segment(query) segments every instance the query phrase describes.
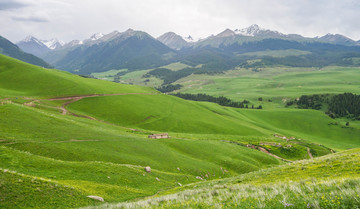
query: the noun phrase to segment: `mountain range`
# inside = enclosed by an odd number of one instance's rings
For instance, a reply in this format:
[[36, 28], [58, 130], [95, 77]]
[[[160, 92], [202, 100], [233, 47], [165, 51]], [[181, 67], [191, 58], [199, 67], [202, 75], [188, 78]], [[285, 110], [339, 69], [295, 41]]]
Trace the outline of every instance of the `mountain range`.
[[12, 43], [12, 42], [1, 36], [0, 37], [0, 54], [2, 54], [18, 59], [31, 64], [37, 65], [42, 67], [51, 68], [52, 66], [47, 63], [43, 60], [37, 57], [32, 54], [27, 53], [22, 50], [16, 45]]
[[26, 38], [16, 44], [25, 52], [30, 53], [37, 56], [41, 56], [51, 51], [59, 48], [63, 46], [65, 43], [54, 38], [55, 39], [47, 40], [40, 40], [32, 36], [27, 36]]
[[[227, 29], [216, 35], [212, 35], [202, 39], [195, 39], [191, 36], [183, 37], [173, 32], [168, 32], [155, 39], [146, 32], [129, 29], [123, 32], [114, 31], [108, 34], [97, 33], [84, 40], [75, 40], [65, 43], [55, 39], [48, 41], [28, 37], [17, 44], [23, 51], [31, 53], [40, 57], [57, 68], [80, 74], [89, 74], [93, 72], [101, 72], [116, 69], [123, 69], [134, 70], [156, 68], [174, 62], [181, 62], [193, 66], [203, 63], [205, 72], [211, 69], [223, 70], [241, 65], [248, 60], [260, 56], [254, 55], [250, 56], [246, 53], [263, 52], [268, 55], [264, 57], [265, 62], [277, 65], [287, 63], [284, 59], [277, 58], [270, 59], [272, 51], [287, 50], [293, 50], [302, 51], [301, 56], [296, 56], [297, 61], [293, 63], [321, 66], [332, 64], [351, 63], [352, 57], [357, 57], [360, 50], [360, 42], [338, 34], [330, 34], [320, 37], [310, 38], [295, 34], [284, 34], [280, 32], [262, 28], [255, 24], [245, 28], [231, 30]], [[323, 56], [327, 53], [333, 54], [332, 61], [327, 57]], [[295, 55], [290, 53], [288, 59]], [[353, 53], [350, 57], [349, 53]]]

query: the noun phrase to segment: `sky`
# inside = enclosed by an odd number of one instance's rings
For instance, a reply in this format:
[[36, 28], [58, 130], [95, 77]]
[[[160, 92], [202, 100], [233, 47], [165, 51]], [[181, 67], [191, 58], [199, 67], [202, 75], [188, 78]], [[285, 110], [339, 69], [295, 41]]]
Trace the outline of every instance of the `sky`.
[[228, 28], [233, 30], [247, 27], [253, 24], [257, 24], [263, 28], [274, 30], [287, 34], [298, 34], [308, 37], [322, 36], [328, 33], [342, 34], [356, 40], [360, 40], [360, 0], [355, 0], [0, 0], [0, 35], [14, 42], [19, 41], [29, 35], [42, 39], [57, 38], [66, 42], [77, 39], [82, 40], [88, 38], [93, 34], [99, 32], [106, 34], [116, 30], [121, 32], [130, 28], [147, 32], [156, 38], [166, 32], [171, 31], [183, 36], [191, 35], [195, 38], [204, 38], [210, 35], [219, 33]]

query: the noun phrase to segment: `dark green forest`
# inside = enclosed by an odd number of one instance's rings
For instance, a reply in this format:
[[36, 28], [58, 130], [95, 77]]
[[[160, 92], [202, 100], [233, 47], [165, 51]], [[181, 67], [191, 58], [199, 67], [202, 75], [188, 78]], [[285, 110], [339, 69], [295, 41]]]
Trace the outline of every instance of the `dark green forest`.
[[360, 120], [360, 95], [349, 93], [345, 93], [341, 94], [334, 95], [328, 94], [302, 95], [299, 99], [290, 101], [285, 105], [288, 106], [295, 105], [300, 109], [313, 109], [317, 110], [324, 109], [327, 115], [333, 118], [345, 117]]
[[174, 93], [176, 94], [170, 94], [187, 100], [198, 101], [204, 101], [209, 102], [216, 103], [220, 105], [225, 106], [239, 108], [245, 108], [258, 109], [262, 109], [262, 106], [255, 107], [254, 105], [251, 105], [251, 107], [249, 107], [249, 101], [245, 100], [244, 100], [241, 102], [232, 101], [232, 100], [223, 96], [216, 97], [209, 95], [200, 93], [198, 94], [178, 93]]

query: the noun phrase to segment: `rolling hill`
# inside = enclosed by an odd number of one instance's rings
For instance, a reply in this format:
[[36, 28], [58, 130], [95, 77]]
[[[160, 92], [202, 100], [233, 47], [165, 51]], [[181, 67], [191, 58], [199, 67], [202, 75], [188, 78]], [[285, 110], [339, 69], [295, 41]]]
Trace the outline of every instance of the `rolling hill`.
[[[208, 184], [224, 185], [221, 179], [230, 184], [245, 182], [259, 184], [263, 176], [266, 188], [270, 187], [270, 181], [275, 176], [279, 177], [278, 184], [284, 184], [274, 188], [290, 188], [289, 180], [299, 181], [298, 177], [291, 175], [295, 171], [308, 182], [311, 174], [316, 174], [319, 180], [328, 180], [324, 174], [334, 170], [333, 176], [341, 176], [330, 184], [313, 183], [311, 188], [319, 187], [327, 191], [338, 191], [337, 187], [353, 189], [357, 184], [357, 165], [358, 149], [332, 154], [330, 153], [359, 147], [360, 126], [346, 127], [341, 119], [331, 119], [319, 111], [280, 108], [259, 110], [224, 107], [212, 103], [187, 101], [173, 96], [163, 94], [149, 87], [122, 84], [83, 77], [58, 70], [41, 68], [0, 54], [0, 162], [1, 208], [58, 207], [69, 208], [91, 206], [98, 206], [103, 203], [86, 197], [92, 195], [103, 197], [106, 203], [114, 203], [128, 201], [160, 194], [172, 194], [184, 188], [195, 188], [210, 191]], [[162, 203], [165, 207], [212, 206], [217, 204], [217, 200], [195, 203], [190, 200], [180, 198], [177, 205], [173, 205], [165, 199]], [[171, 138], [159, 139], [148, 139], [149, 134], [167, 132]], [[289, 193], [289, 200], [285, 202], [293, 204], [297, 193]], [[354, 186], [347, 187], [340, 178], [342, 176]], [[280, 197], [268, 201], [277, 206]], [[247, 190], [247, 186], [240, 185], [241, 191]], [[230, 207], [239, 202], [228, 201]], [[151, 167], [151, 173], [145, 170], [146, 165]], [[355, 200], [343, 205], [356, 204]], [[304, 159], [311, 159], [307, 161], [292, 162]], [[310, 158], [328, 155], [318, 159]], [[257, 199], [257, 193], [250, 198]], [[259, 203], [248, 202], [253, 206]], [[306, 168], [312, 172], [305, 173]], [[204, 191], [200, 190], [194, 197]], [[313, 168], [320, 168], [319, 172]], [[336, 120], [339, 124], [333, 125]]]
[[[282, 163], [281, 161], [264, 153], [233, 144], [220, 141], [207, 141], [196, 139], [183, 139], [176, 137], [172, 139], [151, 140], [146, 138], [150, 131], [129, 128], [112, 124], [107, 122], [69, 115], [63, 115], [60, 107], [74, 97], [58, 98], [61, 96], [99, 94], [99, 98], [106, 94], [131, 94], [135, 93], [144, 94], [158, 94], [152, 88], [124, 85], [98, 80], [84, 78], [61, 71], [45, 69], [38, 67], [1, 55], [0, 60], [4, 67], [0, 69], [1, 76], [0, 129], [0, 147], [1, 175], [2, 195], [0, 204], [2, 208], [48, 207], [58, 205], [65, 207], [76, 207], [100, 204], [86, 197], [90, 195], [102, 196], [108, 202], [122, 201], [154, 194], [158, 191], [201, 180], [195, 177], [211, 179], [235, 175]], [[144, 166], [151, 166], [152, 172], [147, 174], [144, 170]], [[218, 154], [214, 155], [212, 150], [217, 150]], [[56, 96], [56, 100], [47, 99]], [[23, 192], [32, 193], [23, 196]], [[43, 199], [49, 197], [48, 202]]]
[[99, 208], [185, 208], [209, 208], [213, 207], [232, 208], [357, 208], [360, 204], [358, 190], [360, 182], [359, 175], [359, 148], [354, 150], [346, 151], [329, 156], [325, 156], [314, 160], [307, 161], [303, 161], [250, 173], [223, 180], [193, 184], [180, 190], [169, 191], [162, 196], [159, 195], [135, 202], [115, 204], [105, 204]]

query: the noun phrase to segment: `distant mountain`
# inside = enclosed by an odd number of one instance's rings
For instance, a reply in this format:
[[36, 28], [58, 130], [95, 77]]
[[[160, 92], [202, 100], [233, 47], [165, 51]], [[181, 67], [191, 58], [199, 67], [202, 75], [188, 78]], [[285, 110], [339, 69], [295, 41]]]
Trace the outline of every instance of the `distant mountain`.
[[[307, 38], [297, 34], [286, 34], [276, 31], [262, 28], [257, 25], [252, 25], [246, 28], [232, 30], [228, 28], [216, 35], [212, 35], [204, 39], [195, 39], [190, 36], [184, 37], [172, 32], [165, 33], [156, 39], [144, 32], [130, 29], [124, 32], [114, 31], [108, 34], [97, 33], [84, 40], [74, 40], [60, 47], [50, 51], [43, 57], [46, 61], [60, 69], [80, 74], [85, 74], [123, 68], [134, 70], [155, 68], [173, 62], [182, 62], [192, 66], [202, 65], [205, 71], [211, 70], [215, 71], [225, 69], [230, 69], [252, 58], [266, 59], [268, 64], [280, 63], [286, 65], [291, 65], [296, 62], [296, 65], [317, 66], [324, 66], [337, 63], [341, 65], [357, 65], [352, 57], [358, 57], [358, 43], [344, 36], [338, 35], [329, 35], [318, 38]], [[327, 52], [337, 58], [331, 59], [324, 57]], [[299, 60], [286, 62], [288, 58], [295, 59]], [[276, 58], [275, 54], [280, 57]]]
[[41, 57], [48, 53], [50, 51], [62, 47], [65, 43], [56, 39], [46, 40], [40, 40], [32, 36], [29, 36], [16, 44], [25, 52], [33, 54], [37, 56]]
[[[179, 50], [183, 48], [189, 47], [190, 45], [184, 38], [177, 34], [173, 32], [167, 32], [156, 39], [158, 40], [169, 47], [176, 50]], [[192, 39], [190, 35], [188, 39], [189, 40], [191, 40]]]
[[51, 68], [51, 66], [43, 60], [31, 54], [26, 53], [19, 48], [19, 47], [8, 40], [1, 36], [0, 37], [0, 53], [6, 55], [23, 61], [28, 63], [44, 67], [49, 68]]
[[130, 29], [121, 33], [117, 31], [111, 33], [94, 40], [88, 39], [81, 42], [77, 42], [70, 45], [68, 43], [59, 49], [50, 52], [43, 58], [60, 69], [78, 73], [81, 74], [88, 74], [94, 72], [100, 72], [115, 69], [120, 69], [124, 68], [131, 69], [146, 69], [160, 66], [168, 62], [167, 60], [174, 56], [175, 52], [171, 49], [145, 32]]
[[360, 45], [357, 42], [345, 36], [338, 34], [329, 34], [331, 33], [327, 34], [326, 35], [319, 38], [316, 38], [320, 41], [321, 41], [334, 44], [345, 45]]
[[62, 41], [57, 40], [59, 39], [54, 38], [50, 40], [40, 40], [40, 42], [41, 42], [45, 45], [50, 49], [52, 50], [57, 49], [61, 47], [66, 43]]
[[17, 43], [17, 44], [23, 51], [37, 56], [41, 56], [45, 54], [50, 51], [49, 47], [36, 38], [32, 36], [28, 36], [28, 37]]
[[254, 24], [246, 28], [240, 29], [236, 29], [234, 32], [238, 35], [255, 37], [259, 37], [276, 38], [286, 37], [288, 36], [277, 31], [273, 31], [266, 29], [261, 28], [256, 24]]
[[221, 38], [225, 37], [229, 37], [236, 36], [236, 33], [233, 31], [229, 29], [227, 29], [215, 36], [216, 37]]

